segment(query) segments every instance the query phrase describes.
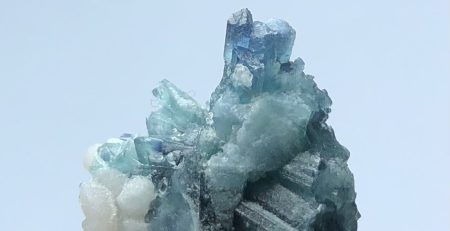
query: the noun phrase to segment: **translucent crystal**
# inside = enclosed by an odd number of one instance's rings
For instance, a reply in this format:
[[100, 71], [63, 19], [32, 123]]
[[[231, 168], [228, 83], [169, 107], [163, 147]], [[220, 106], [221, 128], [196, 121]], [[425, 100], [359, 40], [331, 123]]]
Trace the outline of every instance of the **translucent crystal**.
[[212, 94], [209, 105], [203, 108], [191, 97], [165, 79], [152, 91], [159, 102], [159, 108], [147, 117], [148, 136], [123, 135], [119, 138], [108, 140], [105, 144], [91, 146], [86, 156], [85, 165], [94, 178], [80, 187], [80, 200], [86, 219], [83, 223], [84, 230], [279, 230], [299, 230], [322, 231], [329, 230], [352, 231], [357, 229], [357, 220], [360, 216], [356, 207], [353, 175], [348, 168], [349, 151], [337, 142], [332, 128], [326, 123], [332, 102], [325, 90], [319, 89], [314, 81], [314, 77], [303, 72], [305, 64], [300, 58], [290, 61], [291, 53], [295, 38], [295, 31], [287, 22], [274, 18], [265, 22], [254, 21], [249, 10], [243, 9], [233, 14], [228, 21], [224, 52], [225, 67], [221, 82]]

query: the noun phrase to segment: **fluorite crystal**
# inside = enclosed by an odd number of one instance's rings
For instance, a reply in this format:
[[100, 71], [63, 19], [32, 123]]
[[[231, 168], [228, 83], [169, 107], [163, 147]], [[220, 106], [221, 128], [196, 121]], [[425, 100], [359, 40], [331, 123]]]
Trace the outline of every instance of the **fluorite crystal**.
[[224, 53], [225, 65], [222, 80], [212, 95], [208, 106], [204, 107], [165, 79], [153, 91], [153, 95], [160, 101], [160, 108], [150, 114], [147, 120], [148, 136], [137, 136], [126, 134], [89, 149], [85, 163], [93, 178], [90, 182], [81, 184], [80, 201], [86, 217], [82, 227], [86, 231], [195, 230], [304, 230], [319, 231], [332, 230], [349, 231], [357, 229], [357, 220], [360, 216], [356, 207], [353, 175], [346, 164], [349, 154], [348, 150], [336, 141], [333, 130], [326, 122], [332, 102], [325, 90], [319, 89], [311, 76], [304, 73], [304, 62], [299, 58], [289, 61], [296, 31], [285, 21], [276, 19], [265, 22], [253, 21], [251, 14], [246, 8], [233, 14], [228, 21]]

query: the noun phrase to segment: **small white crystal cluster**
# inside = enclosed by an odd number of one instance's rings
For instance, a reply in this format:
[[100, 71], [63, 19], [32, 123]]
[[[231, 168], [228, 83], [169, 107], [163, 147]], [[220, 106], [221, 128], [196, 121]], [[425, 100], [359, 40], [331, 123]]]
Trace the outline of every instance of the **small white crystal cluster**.
[[129, 178], [124, 174], [111, 168], [98, 169], [90, 182], [82, 183], [80, 187], [80, 201], [82, 209], [86, 217], [83, 223], [83, 229], [86, 231], [148, 231], [148, 223], [144, 223], [144, 218], [147, 212], [151, 202], [156, 196], [153, 183], [144, 176], [134, 176]]

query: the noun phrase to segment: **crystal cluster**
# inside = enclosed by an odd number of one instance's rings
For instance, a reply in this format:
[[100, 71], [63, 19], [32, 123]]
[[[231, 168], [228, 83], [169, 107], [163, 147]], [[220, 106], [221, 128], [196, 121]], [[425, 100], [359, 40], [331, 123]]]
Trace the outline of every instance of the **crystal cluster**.
[[92, 146], [87, 154], [85, 164], [93, 177], [92, 181], [81, 184], [80, 201], [86, 217], [82, 227], [86, 231], [196, 230], [306, 230], [315, 231], [336, 230], [349, 231], [357, 229], [357, 220], [360, 216], [356, 207], [353, 175], [346, 164], [349, 154], [348, 150], [337, 142], [332, 129], [326, 122], [332, 102], [325, 90], [319, 89], [311, 76], [304, 73], [304, 63], [300, 58], [290, 61], [291, 52], [295, 37], [295, 31], [286, 21], [274, 19], [265, 22], [253, 21], [251, 13], [245, 8], [233, 14], [228, 21], [224, 53], [225, 66], [222, 79], [206, 108], [200, 105], [191, 97], [166, 80], [161, 81], [152, 93], [160, 102], [159, 109], [151, 113], [147, 119], [148, 136], [137, 136], [126, 134], [117, 139], [110, 139], [105, 144]]

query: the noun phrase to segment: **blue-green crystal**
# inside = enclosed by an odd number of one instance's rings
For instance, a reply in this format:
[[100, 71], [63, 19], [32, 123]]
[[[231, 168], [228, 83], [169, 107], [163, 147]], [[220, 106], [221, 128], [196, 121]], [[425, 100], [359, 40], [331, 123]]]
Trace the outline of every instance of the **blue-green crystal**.
[[243, 8], [228, 19], [224, 52], [225, 67], [221, 82], [212, 94], [209, 105], [203, 106], [167, 80], [162, 80], [152, 93], [159, 102], [159, 109], [151, 113], [147, 119], [148, 136], [136, 136], [127, 134], [90, 149], [86, 161], [86, 166], [93, 176], [93, 181], [82, 184], [80, 198], [83, 209], [87, 217], [83, 224], [84, 230], [117, 230], [295, 230], [324, 231], [328, 230], [353, 231], [357, 229], [357, 221], [360, 216], [355, 203], [354, 179], [346, 163], [350, 152], [337, 142], [332, 128], [326, 124], [332, 102], [326, 91], [318, 88], [313, 76], [304, 73], [305, 62], [299, 58], [290, 60], [296, 32], [287, 22], [274, 18], [265, 22], [254, 21], [249, 10]]

